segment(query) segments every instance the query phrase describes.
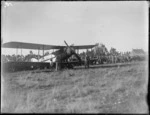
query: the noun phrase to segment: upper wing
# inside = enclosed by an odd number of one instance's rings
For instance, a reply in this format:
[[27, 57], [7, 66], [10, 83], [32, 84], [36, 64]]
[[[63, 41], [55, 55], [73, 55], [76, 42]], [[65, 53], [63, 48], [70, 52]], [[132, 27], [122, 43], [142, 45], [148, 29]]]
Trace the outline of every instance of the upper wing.
[[[43, 50], [58, 49], [63, 49], [67, 46], [52, 45], [38, 44], [31, 43], [19, 42], [8, 42], [1, 45], [3, 46], [1, 47], [6, 48], [17, 48], [28, 49], [32, 49], [37, 50], [35, 49]], [[95, 47], [97, 45], [82, 45], [78, 46], [71, 46], [75, 49], [87, 49]]]
[[67, 46], [50, 45], [40, 44], [29, 43], [19, 42], [8, 42], [1, 45], [3, 46], [1, 47], [6, 48], [16, 48], [29, 49], [33, 49], [37, 50], [35, 49], [43, 50], [58, 49], [62, 49]]
[[98, 45], [81, 45], [79, 46], [73, 46], [73, 48], [78, 49], [89, 49], [94, 47]]

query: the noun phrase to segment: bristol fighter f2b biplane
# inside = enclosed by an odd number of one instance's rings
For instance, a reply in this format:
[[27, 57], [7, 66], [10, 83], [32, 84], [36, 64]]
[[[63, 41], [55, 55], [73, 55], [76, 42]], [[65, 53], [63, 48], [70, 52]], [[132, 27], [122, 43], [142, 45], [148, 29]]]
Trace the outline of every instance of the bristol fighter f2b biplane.
[[[51, 45], [39, 44], [30, 43], [18, 42], [9, 42], [2, 44], [2, 48], [12, 48], [21, 49], [21, 56], [22, 54], [22, 49], [37, 50], [38, 50], [38, 56], [41, 49], [43, 51], [43, 55], [42, 58], [35, 59], [37, 60], [33, 62], [7, 62], [3, 64], [5, 69], [11, 70], [11, 68], [17, 70], [27, 70], [41, 68], [55, 68], [56, 70], [56, 71], [61, 69], [64, 68], [73, 68], [74, 65], [81, 65], [85, 62], [80, 58], [79, 53], [79, 49], [91, 49], [97, 45], [76, 45], [78, 46], [71, 45], [69, 46], [64, 40], [64, 42], [66, 46]], [[53, 52], [50, 55], [44, 56], [44, 51], [51, 50], [52, 48]], [[73, 54], [75, 58], [76, 57], [77, 60], [75, 61], [69, 61], [69, 58], [73, 56]], [[54, 51], [55, 50], [57, 51]]]

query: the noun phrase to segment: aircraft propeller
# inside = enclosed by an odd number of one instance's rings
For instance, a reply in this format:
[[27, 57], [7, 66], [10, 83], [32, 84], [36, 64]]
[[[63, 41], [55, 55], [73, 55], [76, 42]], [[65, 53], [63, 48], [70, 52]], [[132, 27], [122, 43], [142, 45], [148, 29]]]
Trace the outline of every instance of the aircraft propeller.
[[69, 46], [65, 40], [64, 41], [65, 45], [66, 43], [67, 49], [66, 50], [67, 54], [74, 54], [75, 52], [74, 48], [71, 46], [75, 45], [73, 44]]
[[64, 43], [65, 43], [68, 48], [69, 46], [65, 40], [64, 39]]
[[77, 55], [73, 47], [71, 47], [75, 45], [73, 43], [70, 47], [64, 39], [64, 43], [65, 43], [67, 47], [66, 51], [68, 54], [72, 54], [76, 56], [79, 61], [81, 62], [81, 60], [79, 56], [78, 57], [78, 53]]
[[[66, 43], [67, 48], [65, 50], [68, 55], [75, 55], [77, 59], [81, 62], [81, 60], [79, 56], [78, 57], [78, 53], [77, 55], [73, 47], [75, 45], [73, 44], [69, 46], [65, 40], [64, 41], [65, 45]], [[45, 60], [42, 61], [52, 60], [50, 59], [56, 58], [56, 56]], [[61, 53], [60, 55], [62, 55]], [[57, 56], [59, 56], [58, 54]], [[52, 52], [52, 54], [53, 54], [53, 53]], [[49, 55], [50, 55], [50, 54], [49, 53]]]

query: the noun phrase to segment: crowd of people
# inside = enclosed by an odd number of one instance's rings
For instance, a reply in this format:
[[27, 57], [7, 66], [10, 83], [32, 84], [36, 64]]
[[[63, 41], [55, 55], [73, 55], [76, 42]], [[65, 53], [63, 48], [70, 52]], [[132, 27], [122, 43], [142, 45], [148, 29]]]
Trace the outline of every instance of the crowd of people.
[[100, 64], [107, 63], [118, 63], [121, 62], [119, 63], [123, 62], [121, 63], [126, 62], [128, 62], [132, 60], [132, 57], [130, 56], [130, 52], [126, 52], [122, 53], [114, 54], [109, 53], [105, 54], [106, 53], [100, 54], [94, 54], [93, 51], [87, 51], [89, 52], [84, 53], [86, 52], [81, 53], [80, 56], [82, 60], [84, 60], [86, 55], [89, 57], [89, 60], [97, 60], [92, 62]]
[[25, 55], [18, 55], [12, 54], [14, 55], [3, 55], [1, 56], [2, 60], [2, 62], [31, 62], [31, 59], [34, 58], [38, 59], [39, 56], [39, 58], [43, 56], [38, 55], [40, 56], [36, 55], [30, 55], [30, 54], [23, 56]]
[[[102, 52], [98, 52], [98, 53], [93, 50], [89, 51], [88, 50], [85, 52], [83, 52], [79, 54], [79, 56], [84, 62], [85, 60], [85, 59], [88, 55], [88, 60], [94, 60], [92, 59], [96, 60], [92, 62], [95, 63], [101, 64], [106, 63], [120, 63], [129, 62], [134, 60], [138, 60], [136, 59], [141, 60], [139, 59], [144, 60], [137, 56], [137, 57], [134, 56], [133, 58], [130, 54], [132, 53], [130, 52], [110, 52], [112, 51], [108, 52], [109, 51], [105, 52], [104, 51]], [[33, 58], [38, 60], [39, 59], [43, 56], [39, 55], [36, 55], [32, 53], [29, 54], [24, 56], [25, 55], [18, 55], [12, 54], [14, 55], [3, 55], [1, 56], [2, 60], [2, 62], [31, 62]]]
[[[128, 62], [133, 60], [133, 56], [132, 58], [131, 56], [126, 54], [118, 55], [101, 55], [97, 56], [93, 55], [85, 54], [88, 55], [90, 61], [91, 58], [91, 60], [93, 59], [97, 59], [97, 62], [101, 64], [104, 63], [115, 63], [124, 62]], [[1, 56], [2, 60], [2, 62], [31, 62], [32, 57], [33, 58], [38, 59], [38, 55], [25, 55], [27, 56], [21, 55], [16, 55], [12, 54], [14, 55], [3, 55]], [[80, 56], [83, 61], [85, 58], [85, 56], [81, 55]], [[139, 58], [138, 56], [137, 58]]]

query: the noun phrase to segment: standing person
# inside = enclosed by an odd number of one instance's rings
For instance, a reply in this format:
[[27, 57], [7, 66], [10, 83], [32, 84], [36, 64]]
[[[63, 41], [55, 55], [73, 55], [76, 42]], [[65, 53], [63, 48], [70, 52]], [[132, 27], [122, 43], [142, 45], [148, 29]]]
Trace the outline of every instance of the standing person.
[[87, 55], [85, 55], [85, 61], [84, 59], [85, 63], [83, 64], [85, 64], [85, 68], [89, 68], [89, 56]]
[[54, 60], [50, 59], [50, 66], [52, 69], [53, 65], [53, 61]]
[[117, 63], [117, 57], [115, 53], [114, 58], [114, 63]]
[[87, 58], [87, 67], [89, 68], [90, 57], [87, 55], [86, 60]]
[[60, 68], [60, 57], [58, 55], [56, 58], [56, 70], [57, 72]]
[[87, 62], [86, 58], [86, 54], [85, 53], [84, 60], [84, 65], [86, 69]]

